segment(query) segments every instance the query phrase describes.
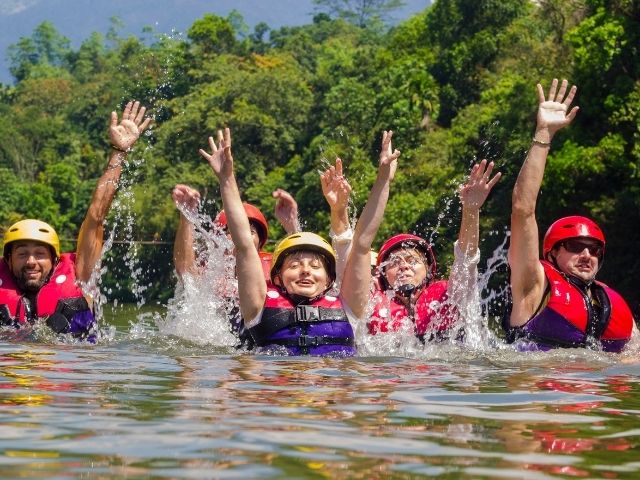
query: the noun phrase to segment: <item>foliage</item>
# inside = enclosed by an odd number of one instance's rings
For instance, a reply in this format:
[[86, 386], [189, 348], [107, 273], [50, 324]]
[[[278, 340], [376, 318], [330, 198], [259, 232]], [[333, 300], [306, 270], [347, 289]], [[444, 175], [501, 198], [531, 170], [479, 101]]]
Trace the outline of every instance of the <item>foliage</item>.
[[[209, 168], [196, 152], [219, 127], [231, 126], [237, 174], [244, 199], [260, 206], [269, 218], [273, 240], [283, 233], [273, 220], [273, 190], [284, 187], [298, 199], [304, 227], [327, 234], [329, 215], [319, 187], [318, 172], [340, 155], [353, 188], [354, 214], [362, 208], [374, 179], [381, 131], [394, 130], [394, 143], [402, 152], [386, 215], [375, 245], [399, 231], [413, 231], [435, 241], [441, 274], [446, 275], [461, 213], [456, 191], [475, 160], [492, 159], [504, 175], [482, 212], [483, 258], [499, 244], [509, 224], [511, 190], [531, 139], [536, 104], [535, 83], [548, 84], [553, 76], [566, 77], [579, 86], [577, 100], [582, 110], [573, 125], [555, 138], [539, 202], [538, 217], [541, 232], [558, 216], [577, 212], [597, 218], [607, 234], [607, 256], [601, 277], [619, 289], [636, 308], [640, 211], [640, 53], [639, 3], [629, 0], [439, 0], [420, 14], [388, 30], [379, 23], [400, 1], [315, 1], [320, 12], [309, 25], [271, 29], [267, 24], [257, 24], [251, 34], [236, 11], [225, 18], [209, 14], [195, 21], [185, 37], [168, 37], [144, 31], [144, 39], [120, 36], [121, 21], [113, 19], [109, 33], [92, 35], [76, 48], [48, 22], [39, 25], [30, 37], [21, 38], [8, 50], [15, 84], [0, 87], [0, 224], [5, 227], [21, 218], [34, 216], [55, 224], [69, 249], [83, 219], [94, 186], [106, 163], [108, 115], [133, 97], [149, 107], [156, 124], [134, 151], [123, 178], [124, 188], [110, 217], [117, 243], [107, 257], [108, 273], [103, 284], [117, 298], [136, 300], [133, 290], [143, 285], [148, 298], [166, 299], [172, 294], [171, 244], [179, 217], [169, 195], [176, 182], [199, 188], [211, 216], [220, 208], [219, 192]], [[153, 242], [132, 245], [131, 240]]]

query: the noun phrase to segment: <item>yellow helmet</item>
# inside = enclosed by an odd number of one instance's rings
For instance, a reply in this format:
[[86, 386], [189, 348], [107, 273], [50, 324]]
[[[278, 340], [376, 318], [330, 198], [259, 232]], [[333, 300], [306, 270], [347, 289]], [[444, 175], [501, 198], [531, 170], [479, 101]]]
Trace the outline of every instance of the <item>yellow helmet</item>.
[[335, 279], [336, 256], [335, 252], [330, 243], [320, 236], [311, 232], [300, 232], [289, 235], [278, 243], [273, 253], [270, 271], [270, 275], [272, 283], [287, 255], [295, 251], [311, 251], [319, 253], [326, 258], [328, 267], [328, 273], [331, 278]]
[[29, 240], [38, 241], [46, 244], [53, 248], [56, 257], [60, 257], [60, 245], [58, 236], [53, 227], [43, 221], [32, 219], [27, 219], [15, 223], [6, 230], [4, 235], [3, 256], [8, 256], [7, 247], [10, 243], [21, 240]]

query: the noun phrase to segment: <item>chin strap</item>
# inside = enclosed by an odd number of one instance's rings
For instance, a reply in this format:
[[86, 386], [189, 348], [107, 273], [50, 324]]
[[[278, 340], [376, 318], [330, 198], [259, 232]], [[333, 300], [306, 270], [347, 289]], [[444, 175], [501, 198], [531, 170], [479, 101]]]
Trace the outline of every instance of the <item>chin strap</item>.
[[413, 293], [420, 290], [428, 284], [429, 279], [427, 276], [419, 285], [407, 284], [401, 285], [395, 288], [394, 289], [395, 295], [402, 298], [406, 299], [412, 297]]

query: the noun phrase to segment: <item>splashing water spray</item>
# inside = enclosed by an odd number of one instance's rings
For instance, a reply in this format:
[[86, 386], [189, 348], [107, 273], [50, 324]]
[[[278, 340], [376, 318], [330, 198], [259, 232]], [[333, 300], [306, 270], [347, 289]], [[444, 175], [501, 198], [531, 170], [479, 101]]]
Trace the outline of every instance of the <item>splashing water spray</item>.
[[183, 274], [179, 280], [174, 297], [168, 304], [166, 318], [155, 319], [160, 334], [180, 338], [197, 344], [225, 347], [233, 347], [239, 342], [231, 330], [229, 315], [233, 310], [239, 308], [237, 300], [237, 281], [235, 277], [235, 259], [232, 254], [233, 244], [221, 227], [214, 223], [209, 216], [200, 212], [191, 212], [178, 204], [178, 208], [194, 227], [194, 242], [197, 246], [196, 259], [196, 272]]

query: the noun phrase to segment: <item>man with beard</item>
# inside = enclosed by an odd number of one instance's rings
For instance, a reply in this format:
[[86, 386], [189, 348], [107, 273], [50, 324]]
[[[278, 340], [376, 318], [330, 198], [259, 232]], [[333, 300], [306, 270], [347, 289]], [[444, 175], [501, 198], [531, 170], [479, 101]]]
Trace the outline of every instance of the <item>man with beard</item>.
[[104, 233], [104, 222], [116, 192], [123, 165], [129, 151], [150, 122], [150, 118], [145, 118], [145, 107], [141, 107], [139, 102], [129, 102], [124, 109], [122, 119], [119, 123], [117, 113], [112, 111], [109, 131], [111, 150], [108, 164], [98, 182], [88, 210], [79, 232], [76, 253], [61, 253], [58, 235], [52, 226], [40, 220], [29, 219], [16, 222], [4, 232], [3, 258], [0, 262], [0, 325], [22, 326], [32, 324], [39, 318], [44, 318], [48, 326], [57, 333], [69, 333], [76, 337], [94, 341], [96, 322], [93, 311], [92, 298], [84, 294], [79, 284], [88, 282], [96, 268], [101, 255]]

